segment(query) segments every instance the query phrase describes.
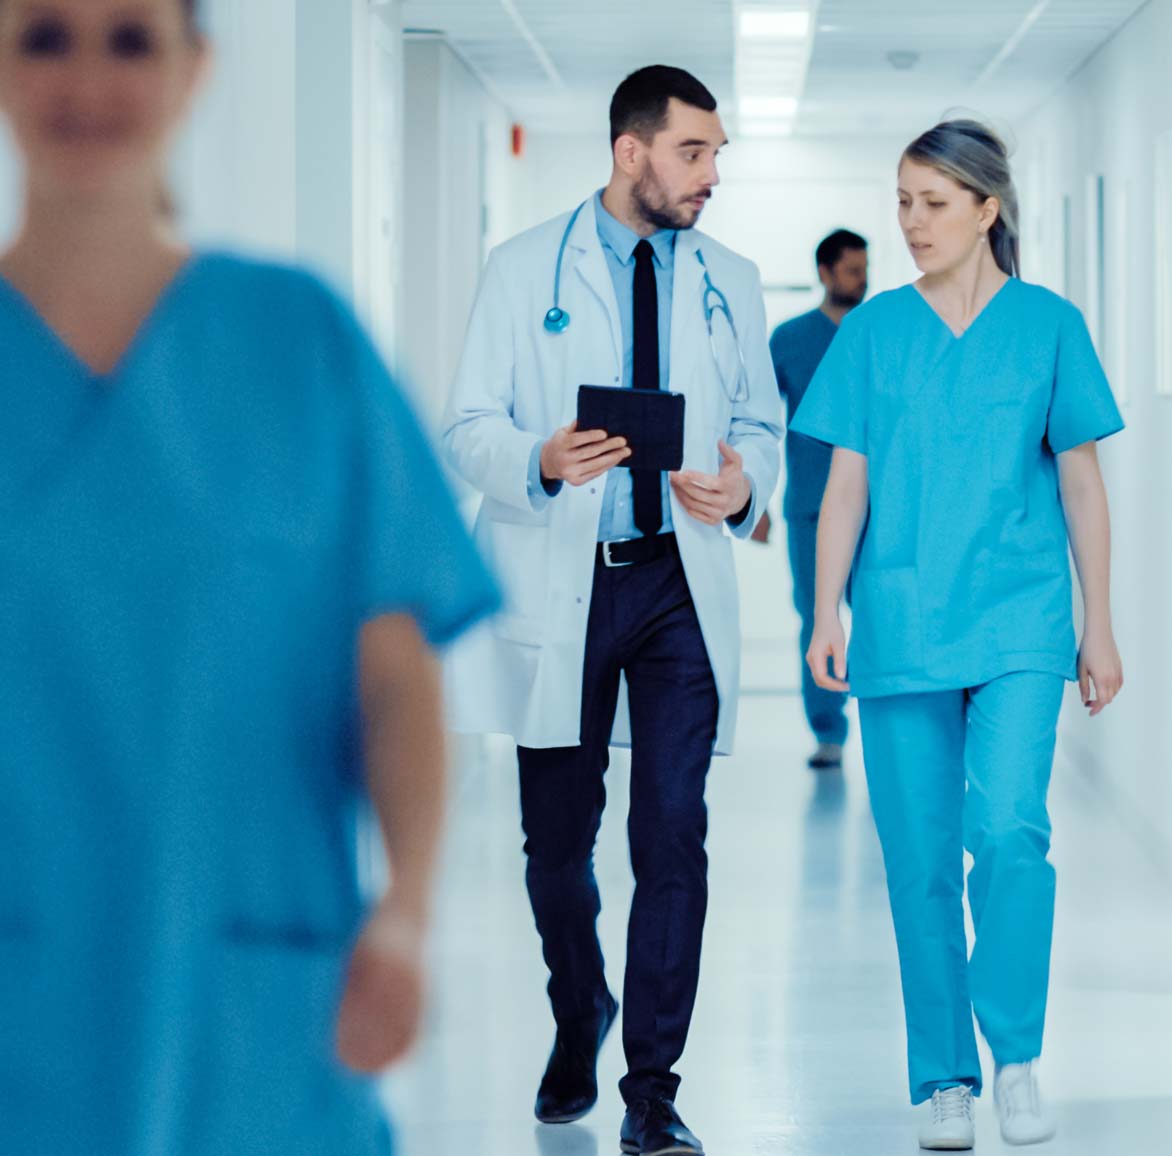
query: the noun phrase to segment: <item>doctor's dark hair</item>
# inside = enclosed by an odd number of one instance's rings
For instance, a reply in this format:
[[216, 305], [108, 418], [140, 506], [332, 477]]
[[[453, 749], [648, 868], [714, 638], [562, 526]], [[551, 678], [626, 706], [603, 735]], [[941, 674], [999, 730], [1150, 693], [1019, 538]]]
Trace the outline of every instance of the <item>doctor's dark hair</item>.
[[990, 248], [999, 267], [1009, 276], [1020, 276], [1020, 232], [1018, 199], [1010, 168], [1008, 151], [1002, 139], [990, 128], [976, 120], [954, 119], [940, 123], [913, 141], [904, 152], [903, 159], [930, 166], [968, 190], [981, 202], [993, 196], [999, 201], [1000, 209], [998, 217], [988, 234]]
[[716, 110], [717, 102], [709, 90], [694, 76], [682, 69], [663, 65], [651, 65], [630, 74], [616, 89], [610, 105], [610, 128], [612, 148], [620, 136], [629, 133], [648, 143], [666, 125], [670, 100], [674, 98], [687, 105], [711, 112]]
[[816, 249], [815, 258], [817, 266], [832, 270], [846, 251], [866, 251], [868, 247], [867, 240], [858, 234], [846, 229], [838, 229], [823, 239]]

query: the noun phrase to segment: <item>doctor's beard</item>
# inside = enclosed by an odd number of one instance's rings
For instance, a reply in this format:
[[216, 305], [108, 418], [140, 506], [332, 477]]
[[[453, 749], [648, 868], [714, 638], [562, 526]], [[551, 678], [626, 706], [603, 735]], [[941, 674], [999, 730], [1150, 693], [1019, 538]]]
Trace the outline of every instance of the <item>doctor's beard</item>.
[[650, 225], [659, 230], [685, 230], [696, 226], [700, 215], [689, 202], [699, 195], [706, 201], [711, 195], [710, 189], [673, 203], [649, 162], [642, 175], [632, 188], [631, 194], [633, 205], [638, 214]]

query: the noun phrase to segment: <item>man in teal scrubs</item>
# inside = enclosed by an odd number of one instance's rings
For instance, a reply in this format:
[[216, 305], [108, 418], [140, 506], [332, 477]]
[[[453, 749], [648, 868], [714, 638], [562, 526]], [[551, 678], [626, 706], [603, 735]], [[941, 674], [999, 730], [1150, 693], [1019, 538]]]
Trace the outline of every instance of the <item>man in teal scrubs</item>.
[[[769, 341], [779, 388], [787, 406], [787, 425], [795, 413], [844, 316], [863, 301], [867, 293], [868, 260], [866, 239], [843, 228], [824, 238], [816, 250], [816, 263], [825, 294], [819, 307], [777, 326]], [[814, 615], [816, 535], [819, 511], [830, 467], [832, 448], [791, 431], [786, 438], [786, 487], [783, 506], [788, 532], [788, 550], [793, 580], [794, 604], [802, 620], [800, 654], [804, 657], [812, 636]], [[844, 711], [847, 695], [818, 688], [803, 658], [801, 663], [803, 703], [807, 720], [819, 746], [808, 761], [811, 768], [822, 769], [840, 767], [848, 725]], [[768, 535], [767, 514], [757, 536]]]

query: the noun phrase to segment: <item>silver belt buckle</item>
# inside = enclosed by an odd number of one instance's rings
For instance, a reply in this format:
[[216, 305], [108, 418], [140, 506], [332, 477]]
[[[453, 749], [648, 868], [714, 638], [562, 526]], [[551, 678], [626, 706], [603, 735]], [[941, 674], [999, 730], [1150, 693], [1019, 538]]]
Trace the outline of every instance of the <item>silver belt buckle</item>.
[[620, 568], [633, 565], [633, 562], [621, 562], [613, 561], [611, 557], [611, 547], [614, 545], [624, 543], [635, 539], [618, 539], [611, 541], [602, 542], [602, 552], [604, 565], [608, 568]]

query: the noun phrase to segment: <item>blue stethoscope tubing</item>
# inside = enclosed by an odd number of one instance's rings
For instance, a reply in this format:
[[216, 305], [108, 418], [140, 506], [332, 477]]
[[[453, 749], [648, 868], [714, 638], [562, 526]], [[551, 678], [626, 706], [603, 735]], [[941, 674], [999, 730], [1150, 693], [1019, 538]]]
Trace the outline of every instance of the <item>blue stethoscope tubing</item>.
[[[734, 317], [726, 295], [713, 283], [702, 250], [696, 249], [696, 256], [704, 272], [703, 306], [710, 345], [722, 385], [734, 405], [748, 399], [748, 373]], [[553, 305], [546, 313], [543, 321], [544, 327], [551, 334], [562, 334], [568, 329], [571, 318], [569, 312], [560, 307], [561, 272], [568, 240], [586, 202], [582, 202], [572, 214], [561, 239], [558, 252], [554, 280]], [[735, 385], [731, 393], [716, 347], [713, 319], [717, 313], [723, 313], [731, 331], [738, 361]]]

